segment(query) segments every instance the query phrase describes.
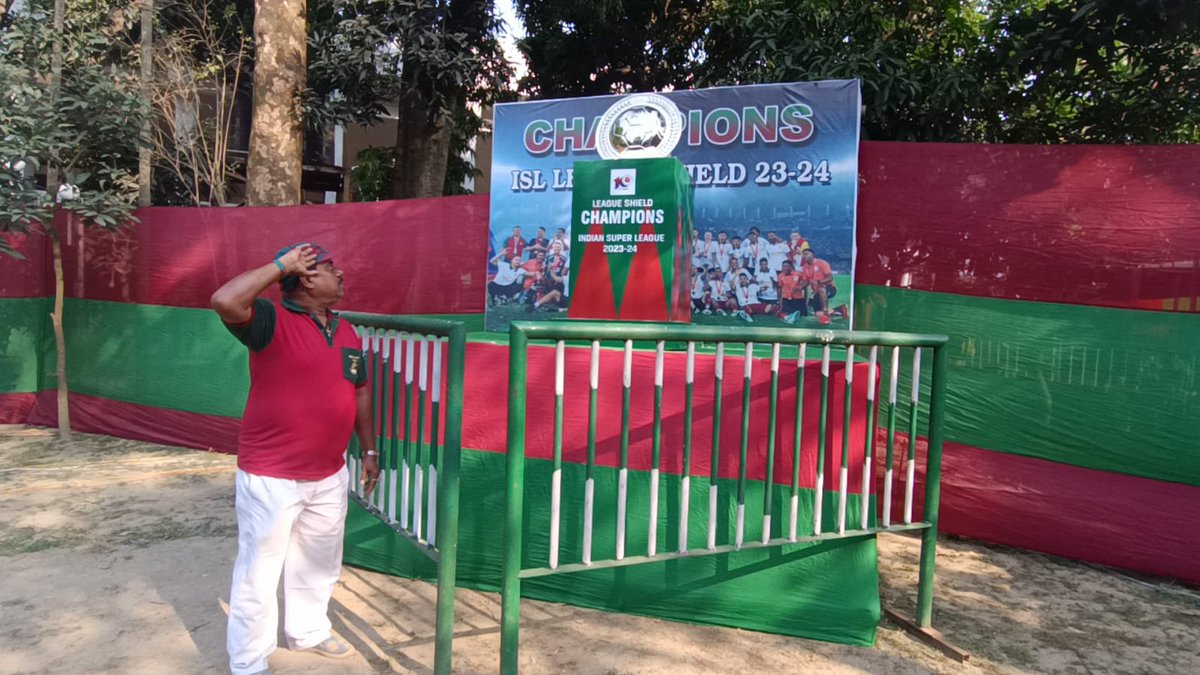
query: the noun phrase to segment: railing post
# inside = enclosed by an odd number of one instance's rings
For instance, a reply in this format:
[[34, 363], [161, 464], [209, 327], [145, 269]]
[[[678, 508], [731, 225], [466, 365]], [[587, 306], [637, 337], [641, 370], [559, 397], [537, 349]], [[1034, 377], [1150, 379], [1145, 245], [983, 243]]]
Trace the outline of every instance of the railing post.
[[[945, 410], [945, 394], [948, 359], [948, 347], [944, 344], [933, 348], [933, 365], [931, 377], [931, 391], [923, 518], [929, 525], [922, 533], [919, 568], [919, 579], [916, 619], [919, 628], [931, 628], [937, 538], [943, 442], [943, 426]], [[915, 443], [916, 439], [912, 436], [909, 443]]]
[[436, 620], [435, 673], [448, 675], [451, 671], [459, 520], [459, 502], [462, 418], [466, 336], [466, 327], [458, 323], [450, 330], [445, 414], [446, 418], [443, 462], [441, 467], [437, 521], [440, 528], [437, 545], [440, 555], [439, 560]]
[[514, 323], [509, 332], [509, 379], [506, 471], [506, 501], [502, 579], [501, 638], [501, 673], [514, 674], [518, 672], [519, 613], [522, 555], [523, 495], [525, 460], [526, 362], [527, 338]]

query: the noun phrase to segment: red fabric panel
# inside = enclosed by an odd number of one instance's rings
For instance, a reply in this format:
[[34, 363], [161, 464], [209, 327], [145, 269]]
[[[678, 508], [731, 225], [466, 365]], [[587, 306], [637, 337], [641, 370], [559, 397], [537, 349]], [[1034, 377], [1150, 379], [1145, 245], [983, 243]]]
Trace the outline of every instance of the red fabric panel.
[[[236, 452], [240, 419], [192, 413], [123, 402], [93, 396], [71, 393], [69, 403], [72, 429], [77, 431], [110, 435], [129, 439], [215, 451], [232, 454]], [[30, 412], [27, 423], [55, 428], [58, 422], [56, 390], [48, 390], [38, 393], [36, 404]]]
[[1, 237], [16, 251], [26, 258], [21, 261], [6, 254], [0, 253], [0, 298], [31, 298], [51, 296], [54, 292], [52, 260], [47, 238], [39, 234], [25, 235], [0, 233]]
[[[506, 449], [508, 347], [471, 342], [467, 348], [464, 412], [463, 447], [503, 453]], [[554, 348], [538, 346], [529, 350], [526, 439], [526, 457], [549, 459], [553, 457]], [[586, 463], [590, 349], [567, 348], [565, 358], [563, 459], [567, 462]], [[619, 350], [601, 350], [598, 401], [597, 464], [619, 467], [621, 423], [623, 353]], [[632, 377], [629, 467], [638, 471], [652, 468], [654, 352], [634, 351], [632, 362]], [[682, 465], [683, 425], [686, 354], [676, 352], [665, 355], [661, 464], [664, 472], [680, 473]], [[724, 361], [719, 476], [737, 478], [740, 446], [744, 359], [742, 350], [728, 350]], [[715, 356], [696, 354], [691, 474], [710, 475]], [[769, 359], [753, 360], [747, 474], [749, 479], [764, 480], [766, 471], [770, 380]], [[791, 484], [796, 365], [793, 359], [781, 364], [774, 476], [777, 483]], [[820, 363], [811, 360], [806, 367], [801, 458], [801, 485], [811, 487], [815, 484], [820, 394]], [[830, 368], [829, 413], [825, 486], [836, 488], [836, 474], [840, 466], [843, 417], [844, 363], [833, 363]], [[855, 365], [849, 455], [851, 476], [860, 475], [863, 455], [867, 364]]]
[[[1200, 491], [1198, 487], [1102, 471], [949, 443], [944, 446], [939, 530], [943, 532], [1200, 584], [1200, 538], [1194, 536], [1195, 523], [1200, 521]], [[920, 519], [924, 500], [924, 475], [925, 439], [919, 440], [914, 495], [914, 519]], [[893, 522], [898, 522], [903, 515], [904, 481], [903, 462], [896, 460], [893, 493]], [[875, 490], [882, 495], [884, 464], [880, 455], [875, 468]], [[897, 453], [907, 448], [907, 439], [897, 438]]]
[[0, 393], [0, 424], [21, 424], [26, 422], [29, 414], [35, 405], [36, 395], [32, 393]]
[[[286, 207], [227, 208], [146, 208], [137, 212], [142, 223], [114, 234], [62, 222], [63, 230], [71, 232], [63, 251], [67, 292], [70, 297], [171, 306], [208, 308], [212, 292], [222, 283], [246, 270], [269, 262], [281, 246], [311, 240], [327, 248], [345, 274], [346, 296], [340, 308], [383, 313], [478, 313], [484, 311], [488, 200], [487, 195], [413, 200]], [[279, 296], [274, 288], [267, 297]]]
[[[1131, 308], [1200, 310], [1200, 146], [1038, 146], [863, 142], [861, 147], [856, 282], [903, 287], [911, 274], [911, 288], [966, 295]], [[1180, 300], [1164, 308], [1164, 299]]]

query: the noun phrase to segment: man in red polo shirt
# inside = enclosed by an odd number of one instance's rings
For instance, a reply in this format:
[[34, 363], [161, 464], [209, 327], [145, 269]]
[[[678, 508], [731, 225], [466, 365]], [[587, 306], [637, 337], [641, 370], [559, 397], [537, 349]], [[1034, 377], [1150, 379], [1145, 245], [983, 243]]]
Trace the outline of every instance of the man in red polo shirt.
[[[333, 636], [327, 614], [330, 597], [340, 574], [349, 479], [343, 456], [352, 432], [356, 431], [364, 451], [363, 480], [369, 493], [379, 477], [366, 365], [355, 330], [330, 309], [343, 295], [342, 274], [324, 249], [311, 243], [283, 248], [271, 262], [233, 278], [212, 295], [212, 305], [230, 332], [249, 348], [250, 389], [239, 438], [236, 495], [239, 541], [230, 594], [227, 645], [233, 675], [268, 672], [267, 659], [277, 646], [278, 607], [276, 593], [281, 573], [284, 581], [284, 630], [290, 648], [338, 658], [350, 655], [350, 647]], [[285, 297], [278, 304], [257, 296], [278, 281]]]

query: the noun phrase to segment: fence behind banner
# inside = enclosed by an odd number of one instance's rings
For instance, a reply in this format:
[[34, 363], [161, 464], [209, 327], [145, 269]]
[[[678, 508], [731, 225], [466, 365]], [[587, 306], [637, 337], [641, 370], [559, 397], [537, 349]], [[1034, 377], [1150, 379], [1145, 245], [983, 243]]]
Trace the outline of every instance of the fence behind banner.
[[457, 563], [464, 365], [467, 330], [462, 322], [423, 318], [342, 313], [360, 335], [371, 386], [380, 478], [374, 491], [367, 495], [361, 482], [362, 449], [356, 436], [347, 451], [347, 462], [353, 478], [350, 497], [390, 526], [437, 564], [435, 672], [442, 674], [451, 672], [454, 603]]
[[[882, 532], [920, 531], [922, 536], [916, 630], [930, 635], [947, 365], [946, 337], [887, 333], [586, 322], [554, 323], [512, 322], [510, 330], [505, 537], [502, 586], [502, 673], [517, 671], [519, 603], [522, 579], [596, 569], [644, 564], [688, 556], [724, 554], [746, 549], [872, 536]], [[532, 343], [549, 343], [555, 349], [553, 458], [549, 522], [524, 522], [527, 400], [532, 383], [527, 376], [528, 350]], [[601, 347], [617, 342], [622, 355], [620, 448], [615, 512], [598, 513], [595, 479]], [[634, 340], [654, 345], [652, 452], [646, 495], [645, 522], [630, 523], [630, 434]], [[586, 463], [582, 484], [563, 484], [567, 341], [589, 343]], [[740, 426], [733, 533], [729, 537], [728, 514], [720, 514], [722, 393], [728, 344], [742, 348]], [[715, 342], [711, 456], [707, 486], [691, 486], [693, 427], [697, 348]], [[683, 418], [673, 415], [669, 422], [682, 424], [682, 459], [676, 518], [660, 517], [660, 486], [664, 432], [663, 386], [683, 388]], [[754, 365], [769, 359], [770, 374], [766, 438], [767, 450], [761, 507], [747, 503], [752, 398]], [[820, 352], [819, 413], [816, 420], [805, 419], [804, 391], [810, 346]], [[867, 406], [861, 476], [850, 477], [852, 408]], [[840, 447], [834, 447], [830, 361], [844, 360]], [[927, 435], [923, 513], [916, 519], [913, 510], [919, 432]], [[874, 517], [876, 431], [880, 421], [886, 425], [880, 516]], [[547, 528], [549, 543], [547, 559], [532, 560], [525, 547], [525, 526]], [[790, 482], [775, 480], [777, 441], [790, 423]], [[859, 355], [867, 359], [865, 401], [856, 403], [852, 383]], [[922, 353], [932, 353], [928, 405], [921, 403]], [[665, 383], [667, 359], [686, 359], [683, 382]], [[815, 454], [813, 490], [801, 490], [801, 466]], [[702, 502], [707, 494], [707, 522], [688, 519], [694, 494]], [[780, 364], [785, 359], [795, 360], [794, 382], [781, 382]], [[780, 410], [781, 387], [796, 390], [793, 410]], [[836, 457], [836, 485], [826, 486], [826, 456]], [[897, 425], [907, 420], [906, 452], [897, 452]], [[815, 448], [804, 446], [802, 429], [817, 424]], [[901, 387], [901, 362], [907, 363], [908, 403], [905, 407]], [[582, 541], [563, 542], [562, 533], [567, 522]], [[877, 416], [877, 388], [887, 394], [884, 412]], [[774, 520], [775, 502], [787, 505], [786, 517]], [[683, 354], [667, 352], [667, 343], [682, 343]], [[777, 482], [786, 484], [786, 495], [778, 495]], [[768, 352], [756, 359], [756, 344]], [[612, 537], [612, 541], [597, 541], [597, 533]], [[566, 448], [572, 455], [581, 456], [581, 448]], [[887, 378], [876, 378], [883, 362]]]

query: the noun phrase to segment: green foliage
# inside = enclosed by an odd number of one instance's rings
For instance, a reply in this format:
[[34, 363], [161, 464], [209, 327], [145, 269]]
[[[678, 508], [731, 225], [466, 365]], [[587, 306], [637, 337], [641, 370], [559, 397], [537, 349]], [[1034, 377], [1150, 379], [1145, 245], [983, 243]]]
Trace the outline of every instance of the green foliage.
[[1068, 143], [1200, 143], [1200, 3], [1190, 0], [941, 0], [722, 0], [645, 3], [627, 0], [517, 0], [529, 35], [520, 45], [531, 68], [521, 90], [540, 97], [577, 96], [679, 87], [858, 78], [863, 82], [865, 137], [880, 140]]
[[[0, 230], [26, 233], [48, 224], [53, 206], [52, 197], [35, 183], [35, 173], [57, 168], [64, 182], [79, 188], [79, 198], [63, 203], [63, 207], [79, 215], [86, 224], [113, 229], [131, 222], [138, 189], [134, 172], [139, 130], [148, 108], [137, 94], [137, 72], [129, 66], [128, 36], [137, 14], [121, 4], [102, 2], [69, 1], [62, 40], [62, 76], [57, 92], [51, 90], [52, 1], [30, 0], [21, 12], [11, 14], [9, 23], [0, 33], [0, 192]], [[6, 244], [0, 243], [0, 252], [11, 253]]]
[[868, 139], [968, 141], [971, 122], [978, 116], [980, 75], [971, 65], [982, 19], [974, 4], [950, 0], [923, 2], [877, 2], [873, 0], [762, 0], [750, 3], [730, 0], [712, 3], [709, 17], [712, 24], [703, 44], [703, 58], [696, 65], [698, 83], [709, 85], [861, 78], [865, 108], [863, 124]]
[[525, 25], [527, 36], [517, 44], [530, 67], [530, 75], [519, 84], [522, 91], [538, 98], [596, 95], [686, 87], [692, 84], [692, 65], [705, 29], [704, 0], [681, 0], [673, 2], [647, 2], [643, 0], [517, 0], [514, 4]]
[[1010, 0], [997, 3], [984, 32], [985, 41], [995, 46], [981, 59], [981, 67], [1002, 75], [989, 96], [994, 97], [1001, 113], [981, 136], [985, 139], [1019, 142], [1200, 143], [1200, 11], [1200, 4], [1192, 0], [1062, 0], [1035, 4]]
[[472, 142], [490, 133], [483, 119], [468, 105], [455, 110], [452, 119], [453, 128], [448, 155], [448, 162], [443, 190], [445, 195], [459, 195], [473, 193], [462, 185], [469, 178], [477, 178], [483, 175], [475, 164]]
[[383, 104], [403, 96], [418, 95], [432, 103], [435, 114], [457, 110], [463, 100], [488, 104], [503, 88], [510, 71], [495, 36], [498, 26], [489, 1], [477, 0], [438, 1], [430, 0], [333, 0], [323, 3], [310, 2], [309, 65], [305, 107], [308, 123], [322, 129], [335, 122], [373, 123], [384, 110]]
[[369, 148], [361, 150], [357, 155], [355, 165], [351, 168], [350, 177], [356, 189], [359, 201], [378, 201], [392, 198], [395, 163], [392, 148]]
[[[385, 103], [400, 100], [421, 100], [431, 120], [448, 115], [454, 123], [454, 135], [460, 150], [474, 138], [484, 123], [466, 105], [470, 102], [486, 106], [504, 95], [510, 69], [495, 35], [499, 26], [490, 0], [333, 0], [321, 3], [309, 2], [308, 89], [303, 100], [307, 125], [321, 130], [337, 123], [375, 124], [386, 111]], [[447, 185], [455, 175], [460, 178], [475, 169], [459, 162], [459, 152], [451, 149]]]
[[154, 203], [176, 205], [226, 204], [233, 184], [245, 182], [245, 155], [236, 151], [242, 140], [234, 132], [239, 113], [250, 106], [253, 63], [252, 3], [246, 0], [158, 0], [153, 52], [153, 78], [147, 93], [156, 119], [148, 137], [156, 173], [153, 187]]

